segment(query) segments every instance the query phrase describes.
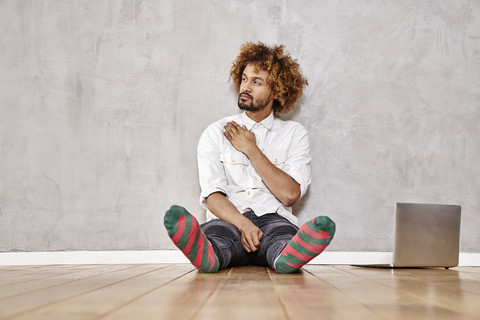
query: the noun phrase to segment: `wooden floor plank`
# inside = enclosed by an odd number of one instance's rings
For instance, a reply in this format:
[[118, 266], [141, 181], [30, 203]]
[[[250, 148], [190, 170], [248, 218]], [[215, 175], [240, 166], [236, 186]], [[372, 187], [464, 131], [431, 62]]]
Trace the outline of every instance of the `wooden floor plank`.
[[[278, 274], [272, 271], [271, 276], [275, 286], [276, 291], [290, 319], [346, 319], [353, 320], [357, 319], [361, 320], [366, 319], [372, 320], [379, 319], [386, 319], [342, 292], [341, 291], [307, 272], [301, 271], [297, 273], [289, 274]], [[323, 268], [331, 268], [329, 265]]]
[[51, 274], [55, 274], [60, 272], [60, 270], [51, 268], [43, 270], [39, 269], [19, 269], [6, 273], [0, 274], [0, 286], [10, 285], [10, 284], [30, 279], [41, 277], [47, 277], [51, 275]]
[[[24, 271], [25, 269], [26, 268], [16, 267], [17, 266], [7, 267], [3, 266], [1, 267], [0, 268], [0, 275], [9, 272], [15, 272]], [[27, 269], [30, 271], [31, 273], [31, 269]]]
[[459, 268], [454, 268], [451, 270], [456, 270], [460, 271], [460, 275], [462, 278], [469, 279], [473, 280], [480, 281], [480, 274], [478, 271], [480, 268], [478, 267], [457, 267]]
[[120, 308], [99, 319], [108, 320], [154, 319], [158, 320], [185, 319], [191, 319], [208, 299], [225, 278], [229, 270], [223, 270], [213, 274], [207, 274], [201, 273], [195, 270], [180, 277], [165, 285], [159, 285], [157, 288]]
[[[438, 320], [443, 319], [471, 319], [469, 317], [438, 305], [433, 302], [419, 299], [400, 290], [377, 283], [368, 279], [337, 268], [333, 268], [327, 269], [321, 266], [315, 265], [305, 267], [303, 268], [323, 280], [327, 282], [384, 317], [390, 319], [434, 319]], [[382, 269], [376, 269], [371, 271], [378, 274], [391, 272], [390, 270]]]
[[25, 319], [47, 320], [54, 319], [67, 319], [71, 320], [80, 319], [96, 319], [124, 306], [137, 298], [170, 281], [191, 271], [193, 267], [184, 263], [183, 265], [149, 265], [145, 272], [116, 283], [112, 285], [103, 287], [85, 294], [44, 307], [15, 318], [20, 320]]
[[[36, 269], [32, 271], [25, 270], [21, 273], [9, 274], [4, 274], [0, 275], [0, 288], [7, 286], [10, 288], [14, 285], [22, 284], [31, 281], [35, 281], [57, 277], [84, 271], [85, 270], [90, 270], [96, 268], [100, 268], [97, 266], [91, 266], [88, 268], [62, 268], [54, 267], [47, 268], [40, 270]], [[2, 296], [0, 293], [0, 299]]]
[[45, 288], [19, 295], [9, 298], [0, 300], [0, 317], [7, 318], [28, 312], [55, 302], [64, 300], [99, 288], [130, 276], [140, 273], [144, 270], [150, 268], [147, 266], [131, 266], [113, 265], [100, 269], [95, 269], [86, 271], [80, 275], [76, 273], [73, 274], [74, 279], [63, 284], [51, 286], [46, 279]]
[[232, 269], [222, 283], [195, 316], [195, 319], [247, 319], [251, 320], [258, 319], [289, 319], [275, 291], [274, 285], [269, 275], [267, 268], [257, 267], [237, 267]]
[[14, 297], [23, 294], [31, 293], [40, 290], [76, 281], [88, 277], [100, 275], [107, 272], [114, 271], [125, 268], [129, 268], [128, 264], [121, 266], [96, 266], [92, 268], [86, 268], [70, 271], [63, 268], [59, 269], [55, 268], [51, 268], [49, 273], [35, 274], [22, 277], [8, 285], [0, 286], [0, 301], [6, 299]]
[[336, 267], [350, 273], [391, 288], [399, 292], [407, 294], [420, 300], [426, 303], [438, 306], [459, 314], [473, 318], [480, 317], [480, 294], [465, 290], [465, 286], [474, 290], [480, 288], [480, 281], [467, 281], [463, 280], [458, 276], [461, 271], [453, 269], [406, 269], [384, 270], [375, 270], [367, 268], [354, 268], [342, 266]]
[[64, 269], [81, 268], [88, 268], [94, 265], [25, 265], [23, 266], [4, 266], [0, 267], [0, 272], [3, 271], [13, 271], [22, 272], [20, 271], [33, 272], [47, 270], [54, 268], [57, 269], [66, 268]]
[[[0, 269], [9, 270], [30, 270], [30, 271], [39, 266], [31, 265], [13, 265], [11, 266], [1, 266]], [[1, 258], [1, 254], [0, 256]]]
[[[476, 274], [469, 271], [467, 272], [462, 268], [455, 268], [447, 270], [443, 269], [399, 269], [392, 272], [396, 275], [388, 278], [386, 284], [398, 283], [397, 287], [409, 288], [405, 285], [415, 283], [416, 290], [421, 290], [418, 280], [421, 280], [423, 284], [422, 288], [426, 291], [428, 288], [430, 291], [434, 290], [442, 295], [452, 294], [455, 296], [459, 295], [468, 297], [466, 299], [476, 300], [480, 294], [480, 278], [472, 275], [480, 275], [478, 270]], [[365, 273], [368, 275], [371, 272], [361, 268], [350, 268], [349, 271], [361, 275]], [[385, 273], [378, 273], [374, 272], [369, 276], [377, 281], [384, 280]], [[336, 267], [340, 269], [345, 269], [341, 266]], [[396, 280], [394, 282], [392, 278]]]
[[[7, 285], [11, 284], [16, 282], [14, 281], [18, 281], [18, 277], [25, 277], [29, 275], [40, 275], [43, 273], [52, 273], [52, 270], [46, 271], [39, 270], [25, 269], [16, 269], [18, 270], [13, 270], [9, 272], [4, 272], [0, 274], [0, 286]], [[59, 271], [55, 271], [53, 272], [57, 272]]]

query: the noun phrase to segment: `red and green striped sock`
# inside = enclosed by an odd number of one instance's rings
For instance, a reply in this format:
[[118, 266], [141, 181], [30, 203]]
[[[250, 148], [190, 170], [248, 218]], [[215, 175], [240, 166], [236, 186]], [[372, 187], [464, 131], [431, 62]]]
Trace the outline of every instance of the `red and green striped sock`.
[[279, 273], [291, 273], [299, 269], [323, 251], [329, 244], [335, 233], [335, 223], [329, 218], [325, 216], [319, 216], [302, 225], [302, 226], [296, 234], [282, 251], [275, 261], [275, 271]]
[[185, 255], [198, 270], [207, 273], [213, 273], [218, 271], [219, 265], [218, 259], [213, 250], [211, 244], [201, 230], [197, 220], [187, 210], [182, 207], [173, 205], [166, 213], [164, 219], [164, 224], [168, 232], [169, 236], [174, 243]]

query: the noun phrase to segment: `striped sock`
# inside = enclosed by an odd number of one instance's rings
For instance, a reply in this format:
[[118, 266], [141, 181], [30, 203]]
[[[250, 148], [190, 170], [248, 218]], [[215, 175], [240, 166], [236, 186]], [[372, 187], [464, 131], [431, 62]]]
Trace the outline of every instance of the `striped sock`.
[[187, 210], [182, 207], [173, 205], [166, 213], [164, 219], [164, 224], [168, 232], [169, 236], [174, 243], [185, 255], [198, 270], [207, 273], [213, 273], [218, 271], [219, 263], [217, 256], [216, 256], [210, 243], [201, 230], [197, 220]]
[[329, 244], [335, 232], [335, 223], [329, 218], [325, 216], [319, 216], [305, 223], [282, 251], [275, 261], [275, 271], [279, 273], [291, 273], [299, 269], [305, 264], [321, 253]]

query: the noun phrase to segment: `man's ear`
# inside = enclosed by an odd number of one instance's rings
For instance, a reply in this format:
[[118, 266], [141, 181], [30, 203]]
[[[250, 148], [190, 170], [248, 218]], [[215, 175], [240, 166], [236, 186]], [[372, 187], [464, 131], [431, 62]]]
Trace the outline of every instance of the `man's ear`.
[[275, 101], [277, 99], [277, 95], [275, 91], [273, 89], [272, 92], [272, 96]]

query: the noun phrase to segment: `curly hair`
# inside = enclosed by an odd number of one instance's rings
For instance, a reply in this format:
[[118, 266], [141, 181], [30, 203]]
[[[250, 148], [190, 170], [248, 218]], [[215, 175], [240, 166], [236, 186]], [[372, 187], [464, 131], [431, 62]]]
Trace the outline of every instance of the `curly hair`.
[[284, 53], [284, 45], [269, 47], [261, 42], [256, 43], [247, 42], [241, 46], [240, 53], [233, 63], [230, 72], [230, 79], [234, 82], [237, 93], [239, 93], [244, 69], [251, 62], [261, 69], [269, 72], [267, 82], [275, 93], [277, 97], [274, 102], [273, 106], [274, 114], [276, 115], [289, 112], [294, 106], [294, 104], [302, 94], [304, 85], [308, 85], [307, 80], [303, 77], [300, 71], [300, 67], [296, 60], [292, 59], [291, 56]]

